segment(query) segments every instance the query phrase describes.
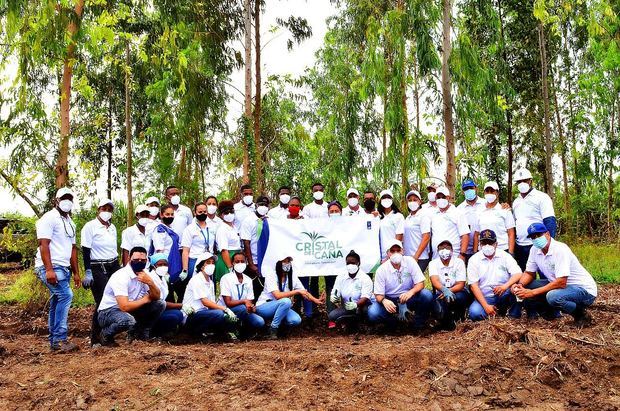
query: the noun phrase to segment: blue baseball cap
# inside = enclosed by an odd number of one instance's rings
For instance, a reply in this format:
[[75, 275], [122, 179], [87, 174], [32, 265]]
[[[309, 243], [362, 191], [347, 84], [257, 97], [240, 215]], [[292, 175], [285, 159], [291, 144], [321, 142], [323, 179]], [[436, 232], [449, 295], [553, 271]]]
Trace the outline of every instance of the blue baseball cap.
[[477, 187], [477, 186], [473, 179], [468, 178], [463, 181], [462, 184], [461, 188], [464, 190], [469, 188], [473, 188]]
[[532, 235], [542, 233], [546, 233], [548, 230], [544, 224], [542, 223], [534, 223], [529, 226], [527, 230], [528, 238], [532, 238]]
[[494, 244], [497, 240], [496, 234], [493, 230], [487, 229], [485, 229], [480, 232], [480, 236], [479, 240], [481, 241], [486, 240], [490, 241]]

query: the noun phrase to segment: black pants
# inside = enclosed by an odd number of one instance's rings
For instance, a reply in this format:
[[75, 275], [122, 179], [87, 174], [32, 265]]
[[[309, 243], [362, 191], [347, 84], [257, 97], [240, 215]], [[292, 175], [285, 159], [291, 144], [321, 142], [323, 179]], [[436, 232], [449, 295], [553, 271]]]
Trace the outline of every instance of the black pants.
[[517, 244], [516, 246], [515, 244], [515, 251], [514, 256], [520, 268], [525, 272], [527, 263], [532, 245], [526, 246], [521, 246]]
[[[190, 280], [189, 274], [186, 279], [182, 281], [179, 279], [175, 282], [169, 285], [169, 293], [166, 299], [167, 302], [173, 302], [182, 303], [187, 286]], [[175, 297], [176, 294], [176, 299]]]
[[91, 322], [91, 336], [90, 334], [91, 344], [99, 343], [99, 335], [101, 331], [101, 327], [99, 326], [97, 310], [101, 301], [107, 283], [112, 274], [121, 268], [119, 263], [116, 259], [115, 261], [102, 263], [104, 262], [91, 261], [91, 269], [93, 276], [93, 282], [91, 286], [91, 291], [95, 302], [95, 306]]

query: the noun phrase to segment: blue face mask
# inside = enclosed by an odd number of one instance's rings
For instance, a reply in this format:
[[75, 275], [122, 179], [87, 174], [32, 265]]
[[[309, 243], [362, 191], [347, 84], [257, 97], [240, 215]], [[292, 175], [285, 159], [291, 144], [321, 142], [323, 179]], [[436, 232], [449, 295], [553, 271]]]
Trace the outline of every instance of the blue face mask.
[[546, 236], [543, 235], [533, 240], [533, 246], [539, 249], [542, 249], [547, 245], [548, 241], [546, 237]]
[[475, 199], [476, 197], [476, 191], [473, 189], [469, 189], [465, 191], [464, 190], [465, 199], [469, 201], [471, 201]]

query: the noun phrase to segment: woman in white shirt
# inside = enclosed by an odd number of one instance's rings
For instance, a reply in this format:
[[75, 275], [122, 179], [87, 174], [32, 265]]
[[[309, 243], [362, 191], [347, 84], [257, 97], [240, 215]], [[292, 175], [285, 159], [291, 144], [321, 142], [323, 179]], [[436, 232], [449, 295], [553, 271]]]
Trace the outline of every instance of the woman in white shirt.
[[195, 217], [193, 222], [185, 228], [181, 241], [182, 253], [182, 264], [184, 272], [188, 273], [188, 278], [191, 278], [197, 257], [206, 252], [214, 253], [214, 248], [216, 231], [211, 229], [207, 223], [208, 217], [206, 203], [199, 202], [194, 207], [194, 211]]
[[[151, 246], [149, 252], [150, 256], [156, 253], [161, 253], [167, 256], [169, 271], [168, 269], [169, 276], [170, 292], [167, 300], [174, 302], [182, 301], [186, 285], [187, 272], [182, 272], [182, 265], [181, 254], [179, 250], [179, 237], [174, 231], [171, 226], [175, 216], [174, 208], [170, 205], [165, 205], [161, 207], [160, 214], [161, 222], [155, 226], [151, 235]], [[178, 294], [175, 300], [174, 293]]]
[[404, 221], [403, 240], [404, 255], [411, 256], [417, 261], [423, 273], [426, 269], [430, 261], [429, 246], [430, 240], [430, 236], [422, 236], [426, 233], [430, 233], [431, 229], [431, 220], [429, 215], [421, 208], [422, 202], [420, 192], [412, 190], [407, 193], [408, 208], [410, 212]]
[[166, 308], [155, 323], [151, 332], [152, 337], [170, 337], [176, 333], [183, 322], [185, 318], [184, 314], [181, 310], [183, 304], [173, 302], [165, 301], [169, 293], [168, 280], [168, 266], [167, 255], [160, 253], [155, 253], [150, 258], [151, 270], [149, 274], [153, 281], [160, 291], [160, 299], [166, 303]]
[[224, 200], [219, 203], [218, 210], [223, 221], [219, 226], [216, 235], [216, 247], [218, 251], [218, 258], [216, 264], [215, 278], [218, 283], [225, 273], [230, 272], [233, 264], [232, 259], [236, 253], [241, 252], [241, 242], [238, 230], [234, 224], [235, 213], [234, 212], [234, 203], [228, 200]]
[[380, 215], [380, 233], [381, 256], [382, 260], [386, 259], [386, 253], [384, 249], [383, 244], [391, 243], [392, 240], [396, 239], [402, 242], [404, 229], [404, 217], [400, 212], [396, 204], [394, 204], [392, 191], [389, 188], [380, 192], [380, 202], [378, 206], [378, 210]]

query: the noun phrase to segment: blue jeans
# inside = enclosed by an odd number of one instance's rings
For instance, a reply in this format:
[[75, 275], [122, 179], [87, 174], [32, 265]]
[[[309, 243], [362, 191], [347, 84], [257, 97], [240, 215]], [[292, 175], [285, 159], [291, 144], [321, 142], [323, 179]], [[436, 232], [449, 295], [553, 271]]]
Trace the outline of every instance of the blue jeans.
[[[507, 312], [509, 317], [514, 318], [520, 318], [521, 314], [522, 303], [518, 303], [515, 297], [509, 289], [505, 293], [498, 297], [496, 295], [485, 297], [487, 303], [495, 306], [498, 313]], [[480, 321], [486, 319], [488, 316], [482, 305], [475, 299], [469, 307], [469, 318], [473, 321]]]
[[290, 298], [282, 298], [280, 299], [266, 302], [256, 308], [256, 313], [264, 319], [267, 320], [272, 319], [271, 328], [278, 329], [280, 325], [297, 326], [301, 324], [301, 317], [296, 312], [292, 310], [292, 303]]
[[[424, 327], [429, 316], [432, 306], [433, 295], [428, 289], [422, 289], [406, 302], [408, 309], [414, 312], [414, 320], [413, 324], [414, 328], [420, 328]], [[371, 323], [386, 323], [394, 326], [397, 322], [397, 316], [388, 312], [382, 304], [375, 301], [370, 306], [368, 310], [368, 318]], [[390, 298], [386, 297], [398, 306], [399, 303], [398, 298]]]
[[243, 326], [255, 329], [261, 328], [266, 324], [263, 318], [255, 313], [248, 313], [245, 305], [241, 304], [230, 308], [241, 321]]
[[[571, 285], [567, 285], [565, 288], [552, 290], [543, 295], [533, 298], [524, 300], [524, 306], [530, 316], [535, 316], [538, 312], [542, 313], [545, 318], [552, 317], [557, 317], [557, 311], [559, 310], [570, 315], [581, 312], [584, 309], [594, 303], [596, 297], [590, 294], [582, 287]], [[542, 287], [548, 284], [549, 280], [534, 280], [526, 287], [529, 289], [534, 289]]]
[[455, 293], [455, 300], [449, 303], [443, 298], [439, 298], [442, 294], [437, 291], [434, 293], [433, 312], [436, 318], [441, 321], [449, 322], [464, 318], [465, 311], [471, 300], [471, 297], [468, 291], [463, 290]]
[[53, 268], [57, 277], [57, 284], [53, 285], [48, 283], [46, 279], [46, 272], [44, 267], [40, 267], [35, 270], [38, 278], [48, 289], [50, 293], [48, 324], [49, 334], [48, 338], [51, 345], [55, 345], [61, 342], [67, 340], [68, 328], [68, 315], [73, 296], [73, 292], [70, 286], [71, 273], [68, 267], [54, 266]]
[[[318, 297], [319, 291], [319, 277], [299, 277], [300, 281], [306, 290], [310, 292], [313, 296]], [[312, 317], [315, 304], [310, 301], [305, 299], [301, 299], [301, 304], [302, 302], [304, 317], [308, 318]]]
[[227, 321], [223, 310], [215, 309], [204, 309], [190, 315], [186, 322], [186, 326], [190, 333], [196, 335], [200, 335], [207, 332], [222, 332], [234, 330], [234, 324]]
[[178, 309], [166, 309], [159, 317], [153, 327], [152, 332], [152, 336], [163, 336], [169, 334], [175, 333], [178, 329], [182, 322], [184, 317], [182, 312]]
[[126, 330], [130, 336], [140, 339], [148, 339], [151, 335], [151, 330], [166, 307], [166, 303], [161, 300], [149, 302], [130, 312], [122, 311], [117, 305], [98, 312], [98, 320], [102, 330], [102, 336], [110, 340], [116, 335]]

